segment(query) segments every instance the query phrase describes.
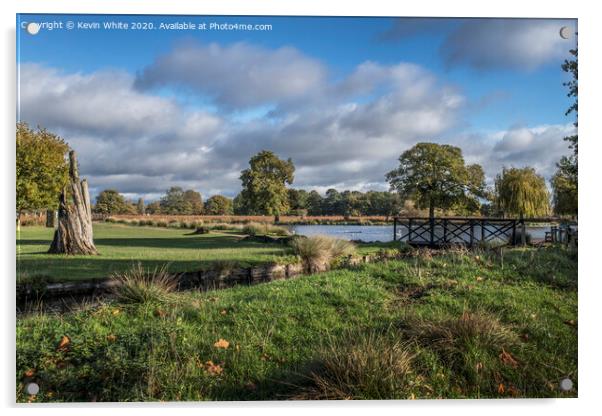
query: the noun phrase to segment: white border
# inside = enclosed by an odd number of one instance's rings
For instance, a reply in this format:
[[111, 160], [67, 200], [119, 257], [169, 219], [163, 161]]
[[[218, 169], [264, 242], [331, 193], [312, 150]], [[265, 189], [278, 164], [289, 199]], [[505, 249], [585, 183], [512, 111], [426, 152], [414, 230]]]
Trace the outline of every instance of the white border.
[[[114, 412], [142, 412], [159, 415], [165, 411], [192, 413], [282, 414], [293, 415], [311, 412], [330, 413], [339, 409], [350, 414], [364, 414], [371, 409], [384, 414], [406, 412], [468, 415], [472, 414], [505, 415], [518, 412], [541, 412], [547, 415], [585, 412], [596, 407], [602, 371], [600, 364], [600, 304], [602, 271], [596, 261], [601, 234], [595, 227], [601, 205], [599, 185], [602, 135], [596, 99], [602, 96], [599, 78], [601, 73], [599, 40], [602, 36], [602, 22], [591, 1], [551, 1], [532, 3], [521, 0], [511, 0], [492, 2], [470, 0], [401, 2], [375, 0], [353, 3], [348, 0], [222, 0], [218, 1], [164, 0], [100, 0], [80, 2], [65, 0], [22, 0], [2, 5], [2, 77], [4, 95], [0, 115], [3, 121], [2, 178], [2, 201], [0, 209], [4, 233], [0, 249], [2, 257], [3, 336], [6, 341], [0, 343], [2, 369], [0, 379], [1, 404], [19, 412], [53, 414], [81, 414], [84, 406], [86, 414], [106, 414], [109, 407]], [[549, 400], [388, 402], [341, 402], [287, 403], [267, 402], [241, 403], [104, 405], [90, 406], [83, 405], [15, 407], [14, 308], [15, 233], [14, 226], [14, 178], [15, 66], [15, 16], [16, 12], [44, 13], [188, 14], [263, 15], [429, 16], [456, 17], [562, 17], [579, 19], [580, 79], [580, 206], [579, 321], [579, 399]]]

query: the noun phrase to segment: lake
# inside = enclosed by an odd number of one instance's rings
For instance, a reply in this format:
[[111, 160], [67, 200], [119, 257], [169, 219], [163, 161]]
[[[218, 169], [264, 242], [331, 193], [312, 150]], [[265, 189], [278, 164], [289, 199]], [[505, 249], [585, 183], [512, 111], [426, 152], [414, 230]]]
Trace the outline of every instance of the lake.
[[[290, 227], [292, 231], [296, 234], [308, 236], [321, 235], [325, 235], [340, 239], [349, 240], [355, 240], [367, 242], [377, 241], [382, 242], [388, 242], [393, 240], [393, 225], [295, 225]], [[536, 240], [544, 240], [545, 232], [550, 230], [550, 226], [539, 226], [535, 227], [527, 227], [527, 232]], [[398, 236], [408, 231], [404, 226], [398, 226]], [[480, 238], [480, 230], [478, 226], [475, 226], [475, 238]]]

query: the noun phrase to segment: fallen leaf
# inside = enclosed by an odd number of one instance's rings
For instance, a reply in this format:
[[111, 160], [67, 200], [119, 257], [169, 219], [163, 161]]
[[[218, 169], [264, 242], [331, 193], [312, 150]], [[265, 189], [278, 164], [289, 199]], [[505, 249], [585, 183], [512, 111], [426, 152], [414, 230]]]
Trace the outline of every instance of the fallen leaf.
[[107, 336], [107, 340], [110, 342], [115, 342], [117, 338], [116, 335], [112, 334], [111, 334]]
[[477, 276], [476, 279], [476, 281], [483, 281], [484, 280], [483, 277], [479, 276]]
[[226, 315], [227, 314], [227, 310], [223, 309], [225, 310], [221, 310], [220, 313], [222, 315]]
[[112, 310], [112, 315], [116, 315], [115, 316], [120, 314], [121, 310], [120, 312], [120, 309], [116, 308]]
[[412, 392], [409, 398], [411, 400], [415, 400], [415, 394], [413, 393]]
[[35, 374], [36, 370], [32, 368], [30, 368], [24, 372], [24, 376], [27, 377], [33, 377]]
[[520, 335], [520, 336], [523, 341], [528, 341], [529, 339], [529, 335], [528, 333], [524, 333]]
[[256, 390], [257, 387], [255, 383], [251, 382], [247, 382], [245, 385], [245, 388], [252, 391]]
[[575, 320], [565, 320], [564, 323], [570, 326], [571, 326], [575, 327], [577, 324]]
[[518, 366], [518, 361], [508, 352], [503, 349], [499, 356], [500, 360], [506, 365], [515, 368], [519, 367]]
[[483, 369], [483, 364], [482, 362], [478, 362], [475, 367], [476, 367], [476, 371], [479, 372]]
[[205, 363], [205, 369], [210, 375], [214, 376], [219, 375], [223, 372], [223, 368], [218, 364], [212, 363], [214, 362], [210, 360]]
[[159, 308], [158, 308], [154, 310], [154, 316], [159, 317], [165, 317], [167, 313], [163, 310]]
[[498, 386], [498, 393], [500, 394], [504, 394], [505, 390], [505, 387], [503, 383], [500, 383]]
[[71, 341], [69, 337], [64, 335], [61, 339], [57, 347], [57, 350], [61, 351], [65, 351], [68, 350], [69, 346]]
[[229, 347], [230, 343], [224, 339], [220, 338], [217, 342], [214, 343], [214, 347], [219, 348], [227, 349]]

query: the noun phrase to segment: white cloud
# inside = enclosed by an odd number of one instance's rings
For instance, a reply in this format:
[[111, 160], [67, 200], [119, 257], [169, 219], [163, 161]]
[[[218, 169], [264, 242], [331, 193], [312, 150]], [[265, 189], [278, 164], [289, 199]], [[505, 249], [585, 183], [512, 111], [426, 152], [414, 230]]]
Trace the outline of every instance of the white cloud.
[[325, 82], [326, 70], [320, 62], [304, 55], [293, 47], [284, 47], [273, 50], [245, 43], [237, 43], [225, 46], [216, 43], [206, 44], [189, 43], [179, 45], [168, 54], [158, 57], [154, 63], [144, 69], [136, 78], [136, 86], [142, 90], [167, 85], [174, 85], [187, 88], [197, 93], [213, 99], [217, 104], [231, 108], [250, 107], [268, 103], [295, 100], [318, 92]]

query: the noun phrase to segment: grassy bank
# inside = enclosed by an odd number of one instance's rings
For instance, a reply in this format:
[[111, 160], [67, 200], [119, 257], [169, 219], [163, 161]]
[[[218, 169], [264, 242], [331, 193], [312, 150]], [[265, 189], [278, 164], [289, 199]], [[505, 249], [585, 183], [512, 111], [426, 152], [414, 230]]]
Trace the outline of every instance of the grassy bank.
[[[577, 393], [577, 260], [575, 252], [551, 248], [471, 253], [459, 251], [433, 256], [427, 251], [416, 252], [404, 259], [260, 285], [204, 293], [192, 292], [178, 293], [142, 303], [115, 302], [58, 316], [42, 314], [19, 318], [17, 325], [17, 393], [19, 401], [77, 401], [306, 399], [317, 398], [341, 399], [507, 397], [574, 397]], [[23, 387], [32, 380], [41, 386], [40, 395], [28, 398]], [[558, 382], [567, 376], [574, 380], [575, 390], [561, 393]]]
[[216, 230], [208, 234], [192, 235], [191, 230], [171, 228], [149, 227], [135, 227], [118, 224], [94, 223], [94, 241], [100, 254], [96, 256], [69, 256], [46, 254], [53, 235], [53, 229], [36, 226], [22, 227], [17, 239], [17, 272], [20, 279], [77, 280], [106, 277], [115, 272], [125, 270], [138, 262], [147, 268], [159, 267], [168, 262], [169, 271], [178, 272], [211, 268], [218, 262], [230, 261], [245, 267], [270, 262], [283, 262], [290, 260], [288, 248], [282, 245], [240, 241], [243, 236], [240, 232], [225, 230]]

